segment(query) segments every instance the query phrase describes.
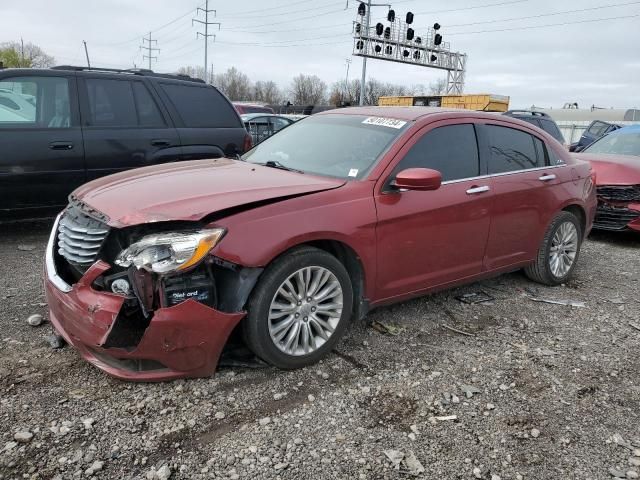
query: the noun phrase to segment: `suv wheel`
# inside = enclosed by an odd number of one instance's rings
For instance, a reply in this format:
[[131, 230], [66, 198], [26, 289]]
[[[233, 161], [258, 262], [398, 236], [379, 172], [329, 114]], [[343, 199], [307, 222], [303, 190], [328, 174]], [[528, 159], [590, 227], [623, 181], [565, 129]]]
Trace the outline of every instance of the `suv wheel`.
[[570, 278], [575, 268], [580, 251], [582, 234], [579, 220], [571, 213], [563, 210], [555, 216], [548, 228], [538, 252], [535, 262], [531, 265], [525, 268], [525, 273], [530, 279], [543, 284], [554, 286], [565, 282]]
[[289, 369], [299, 368], [315, 363], [332, 349], [344, 332], [351, 317], [353, 298], [352, 285], [347, 271], [339, 260], [327, 252], [312, 247], [303, 247], [275, 260], [263, 273], [249, 301], [248, 314], [243, 323], [244, 338], [248, 346], [258, 357], [280, 368]]

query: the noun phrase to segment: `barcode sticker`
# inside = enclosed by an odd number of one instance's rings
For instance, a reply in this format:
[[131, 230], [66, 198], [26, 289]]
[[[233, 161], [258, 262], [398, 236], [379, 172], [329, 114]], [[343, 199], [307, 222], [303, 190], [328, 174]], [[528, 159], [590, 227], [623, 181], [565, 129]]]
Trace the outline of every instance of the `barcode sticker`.
[[381, 126], [398, 129], [402, 128], [408, 122], [404, 121], [390, 118], [380, 117], [369, 117], [362, 122], [363, 124], [367, 124]]

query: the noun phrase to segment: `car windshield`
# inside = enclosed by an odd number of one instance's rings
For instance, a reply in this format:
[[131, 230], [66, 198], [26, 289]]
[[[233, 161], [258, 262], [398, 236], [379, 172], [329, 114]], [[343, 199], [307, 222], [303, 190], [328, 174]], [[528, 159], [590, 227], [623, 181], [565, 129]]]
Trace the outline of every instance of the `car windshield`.
[[295, 123], [269, 138], [244, 155], [242, 159], [252, 163], [277, 165], [281, 168], [287, 167], [309, 173], [347, 179], [362, 179], [371, 169], [381, 156], [408, 126], [408, 122], [389, 118], [338, 114], [326, 114], [310, 117]]
[[640, 156], [640, 131], [635, 131], [626, 132], [620, 131], [613, 134], [607, 135], [592, 144], [584, 150], [584, 152], [600, 154], [608, 154], [627, 155]]

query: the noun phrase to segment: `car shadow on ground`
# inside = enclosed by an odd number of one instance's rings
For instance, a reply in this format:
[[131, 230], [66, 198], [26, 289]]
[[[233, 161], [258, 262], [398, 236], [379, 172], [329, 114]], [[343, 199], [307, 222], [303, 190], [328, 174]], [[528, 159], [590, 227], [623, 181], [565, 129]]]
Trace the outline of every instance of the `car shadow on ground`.
[[609, 243], [617, 246], [638, 249], [640, 249], [640, 232], [627, 231], [617, 232], [602, 230], [593, 230], [588, 237], [591, 241], [599, 243]]

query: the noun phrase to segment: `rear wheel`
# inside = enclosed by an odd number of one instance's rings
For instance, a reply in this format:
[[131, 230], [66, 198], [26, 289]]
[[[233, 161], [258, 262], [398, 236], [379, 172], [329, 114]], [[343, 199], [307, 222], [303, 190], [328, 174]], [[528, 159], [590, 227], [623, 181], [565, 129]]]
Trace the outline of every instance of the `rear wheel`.
[[570, 212], [562, 211], [555, 216], [548, 228], [538, 252], [535, 263], [525, 268], [525, 274], [531, 279], [537, 282], [548, 285], [558, 285], [568, 280], [574, 271], [580, 251], [582, 234], [579, 220]]
[[344, 332], [351, 316], [353, 297], [351, 281], [345, 267], [333, 256], [325, 251], [310, 247], [305, 247], [296, 250], [276, 260], [265, 270], [250, 299], [248, 306], [248, 314], [244, 321], [243, 330], [246, 344], [258, 357], [280, 368], [290, 369], [303, 367], [315, 363], [330, 351]]

